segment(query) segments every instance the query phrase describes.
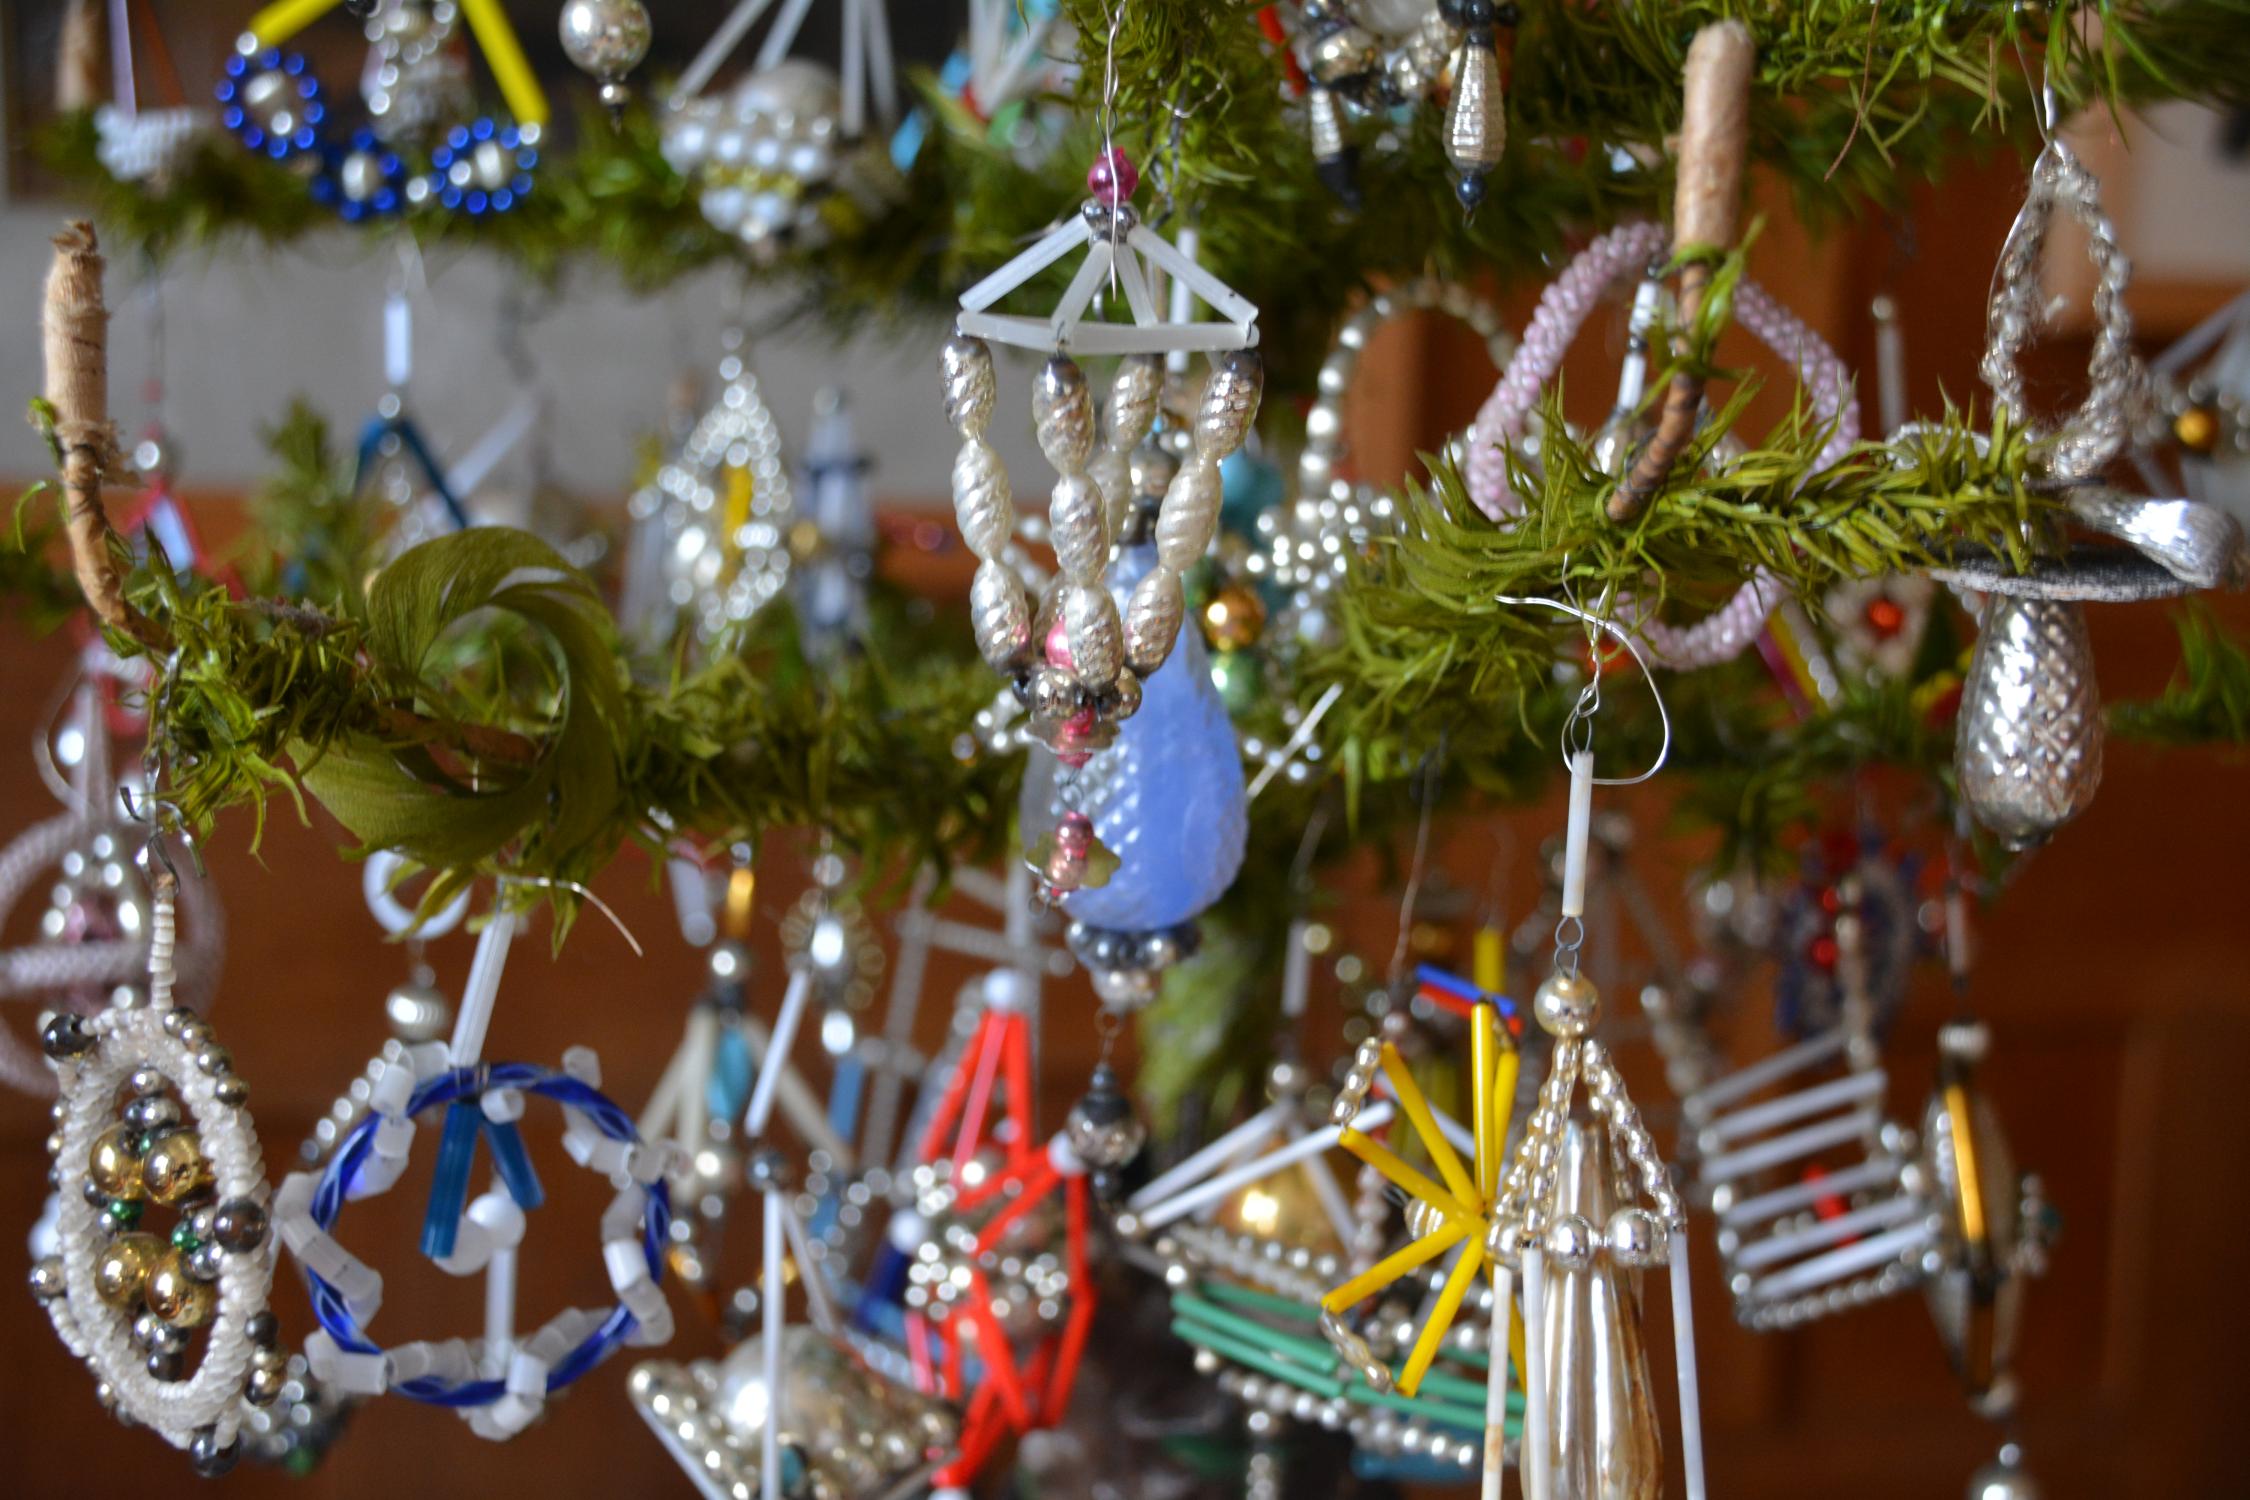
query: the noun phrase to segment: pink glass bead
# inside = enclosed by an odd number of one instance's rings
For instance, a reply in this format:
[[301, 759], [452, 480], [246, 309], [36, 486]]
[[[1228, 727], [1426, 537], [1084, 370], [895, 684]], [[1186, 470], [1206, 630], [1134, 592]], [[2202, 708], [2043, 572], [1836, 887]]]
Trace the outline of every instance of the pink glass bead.
[[1098, 154], [1087, 174], [1087, 187], [1095, 200], [1113, 207], [1132, 198], [1139, 184], [1139, 172], [1131, 159], [1119, 148], [1110, 146]]
[[1044, 657], [1048, 663], [1065, 671], [1075, 672], [1074, 658], [1069, 648], [1067, 631], [1059, 610], [1044, 641]]
[[1056, 830], [1056, 845], [1059, 850], [1081, 859], [1091, 848], [1093, 840], [1093, 827], [1090, 819], [1082, 812], [1065, 813]]

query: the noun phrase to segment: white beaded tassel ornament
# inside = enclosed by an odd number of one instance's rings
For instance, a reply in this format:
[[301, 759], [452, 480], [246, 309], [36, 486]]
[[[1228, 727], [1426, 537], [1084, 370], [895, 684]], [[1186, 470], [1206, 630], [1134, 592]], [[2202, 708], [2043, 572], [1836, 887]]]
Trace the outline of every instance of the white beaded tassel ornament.
[[[1553, 1040], [1550, 1068], [1504, 1172], [1488, 1235], [1495, 1266], [1495, 1340], [1503, 1339], [1511, 1279], [1520, 1273], [1527, 1356], [1523, 1435], [1519, 1458], [1527, 1500], [1549, 1500], [1555, 1480], [1550, 1440], [1551, 1409], [1568, 1394], [1548, 1390], [1548, 1283], [1551, 1259], [1607, 1253], [1624, 1268], [1639, 1270], [1669, 1264], [1686, 1492], [1690, 1500], [1703, 1500], [1705, 1493], [1683, 1201], [1605, 1046], [1592, 1036], [1599, 1018], [1599, 991], [1580, 970], [1593, 786], [1646, 781], [1655, 769], [1626, 781], [1596, 780], [1590, 727], [1600, 702], [1598, 676], [1585, 690], [1564, 731], [1564, 754], [1570, 777], [1563, 888], [1553, 970], [1534, 995], [1533, 1015]], [[1596, 1131], [1605, 1123], [1612, 1143], [1628, 1169], [1617, 1186], [1622, 1201], [1604, 1225], [1591, 1225], [1562, 1210], [1561, 1166], [1574, 1092], [1581, 1081]], [[1494, 1358], [1490, 1376], [1483, 1500], [1498, 1500], [1505, 1488], [1498, 1435], [1507, 1395], [1508, 1361]], [[1617, 636], [1639, 660], [1639, 650], [1615, 626], [1552, 600], [1502, 599], [1502, 603], [1536, 603], [1584, 618]]]
[[[94, 1371], [104, 1406], [189, 1452], [199, 1473], [222, 1474], [237, 1460], [245, 1400], [263, 1405], [280, 1395], [284, 1365], [267, 1305], [274, 1265], [263, 1164], [243, 1085], [204, 1021], [173, 1004], [177, 875], [152, 843], [149, 860], [153, 895], [147, 996], [121, 988], [121, 1003], [90, 1019], [65, 1012], [48, 1023], [42, 1040], [59, 1073], [55, 1159], [59, 1254], [35, 1263], [30, 1282], [65, 1345]], [[168, 1240], [140, 1226], [150, 1206], [178, 1209], [179, 1224]], [[202, 1356], [192, 1375], [182, 1374], [183, 1356], [198, 1329], [205, 1335]]]

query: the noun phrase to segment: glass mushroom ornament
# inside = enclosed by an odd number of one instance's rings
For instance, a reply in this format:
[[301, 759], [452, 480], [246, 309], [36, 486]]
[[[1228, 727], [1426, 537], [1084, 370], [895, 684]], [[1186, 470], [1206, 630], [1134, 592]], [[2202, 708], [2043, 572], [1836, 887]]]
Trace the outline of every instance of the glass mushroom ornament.
[[[1192, 637], [1177, 651], [1185, 609], [1182, 574], [1205, 553], [1219, 524], [1221, 462], [1242, 445], [1263, 389], [1253, 305], [1139, 220], [1131, 205], [1139, 174], [1124, 154], [1110, 147], [1094, 161], [1082, 210], [966, 294], [942, 359], [947, 416], [963, 439], [952, 471], [957, 523], [979, 563], [970, 598], [979, 652], [1010, 681], [1030, 715], [1032, 735], [1054, 756], [1054, 795], [1031, 822], [1051, 822], [1028, 853], [1045, 895], [1080, 922], [1073, 946], [1089, 957], [1095, 933], [1132, 934], [1132, 955], [1109, 943], [1095, 963], [1097, 988], [1114, 1004], [1146, 996], [1149, 974], [1176, 950], [1176, 933], [1233, 880], [1246, 831], [1241, 769], [1231, 730]], [[1060, 572], [1036, 603], [1004, 556], [1016, 519], [1007, 466], [985, 436], [997, 396], [991, 340], [1049, 354], [1034, 384], [1033, 413], [1041, 450], [1056, 471], [1047, 524]], [[1200, 351], [1213, 357], [1192, 424], [1190, 448], [1149, 524], [1129, 511], [1131, 456], [1156, 422], [1165, 378], [1160, 357]], [[992, 312], [1002, 298], [1076, 250], [1084, 254], [1057, 307], [1043, 318]], [[1118, 355], [1105, 421], [1076, 355]], [[1088, 318], [1097, 289], [1113, 285], [1131, 320], [1116, 322]], [[1174, 278], [1169, 308], [1161, 314], [1151, 270]], [[1220, 321], [1191, 321], [1188, 311], [1198, 296], [1220, 314]]]

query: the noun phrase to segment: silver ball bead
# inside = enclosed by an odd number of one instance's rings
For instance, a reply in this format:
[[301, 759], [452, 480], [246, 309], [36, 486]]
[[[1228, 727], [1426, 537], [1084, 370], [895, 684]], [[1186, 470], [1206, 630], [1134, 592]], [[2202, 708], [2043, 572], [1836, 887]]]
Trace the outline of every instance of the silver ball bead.
[[199, 1475], [209, 1478], [222, 1476], [233, 1468], [241, 1456], [241, 1445], [239, 1440], [220, 1445], [214, 1428], [206, 1427], [196, 1433], [191, 1443], [189, 1452], [192, 1466]]
[[1575, 1214], [1562, 1214], [1550, 1225], [1545, 1236], [1545, 1249], [1550, 1260], [1557, 1269], [1567, 1271], [1583, 1270], [1590, 1266], [1599, 1241], [1591, 1223], [1582, 1216]]
[[243, 1108], [250, 1098], [249, 1085], [238, 1075], [230, 1074], [219, 1079], [214, 1085], [214, 1096], [218, 1103], [230, 1108]]
[[133, 1100], [125, 1106], [122, 1116], [124, 1123], [135, 1130], [152, 1133], [178, 1124], [182, 1117], [178, 1103], [168, 1096], [160, 1093], [153, 1093]]
[[34, 1262], [28, 1277], [29, 1288], [34, 1298], [42, 1304], [65, 1295], [67, 1287], [63, 1263], [58, 1256], [46, 1256]]
[[634, 69], [643, 61], [650, 45], [652, 29], [648, 13], [640, 0], [567, 0], [558, 18], [558, 33], [565, 54], [576, 67], [600, 80], [613, 81]]
[[137, 1098], [143, 1098], [164, 1092], [169, 1087], [169, 1081], [161, 1071], [154, 1067], [145, 1064], [133, 1069], [127, 1076], [127, 1090]]
[[1612, 1214], [1606, 1228], [1605, 1238], [1612, 1256], [1623, 1265], [1638, 1269], [1654, 1266], [1663, 1258], [1664, 1230], [1652, 1213], [1640, 1207], [1625, 1207]]
[[1533, 1008], [1540, 1025], [1552, 1035], [1561, 1038], [1582, 1038], [1592, 1031], [1598, 1018], [1600, 998], [1595, 984], [1582, 974], [1572, 974], [1558, 970], [1548, 975], [1535, 992]]

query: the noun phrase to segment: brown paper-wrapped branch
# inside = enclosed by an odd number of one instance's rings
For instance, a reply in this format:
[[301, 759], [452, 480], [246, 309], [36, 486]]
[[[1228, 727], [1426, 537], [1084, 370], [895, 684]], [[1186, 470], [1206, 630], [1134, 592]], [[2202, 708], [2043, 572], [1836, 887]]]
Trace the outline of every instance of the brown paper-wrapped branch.
[[[104, 262], [91, 224], [73, 220], [54, 239], [55, 255], [46, 284], [42, 314], [46, 400], [52, 408], [66, 502], [65, 527], [75, 576], [91, 611], [102, 623], [137, 642], [155, 658], [169, 656], [174, 644], [171, 632], [130, 603], [119, 561], [122, 546], [109, 522], [102, 498], [103, 481], [119, 460], [116, 434], [107, 412], [107, 310], [103, 303]], [[377, 711], [377, 730], [387, 738], [449, 744], [468, 756], [505, 764], [528, 764], [537, 758], [537, 746], [520, 735], [483, 725], [441, 725], [404, 707], [387, 706]]]
[[[1678, 152], [1673, 244], [1676, 250], [1690, 247], [1723, 251], [1736, 241], [1747, 147], [1749, 86], [1755, 58], [1754, 41], [1742, 22], [1730, 20], [1703, 27], [1693, 39], [1685, 62], [1683, 122]], [[1609, 501], [1606, 512], [1614, 522], [1630, 522], [1642, 513], [1693, 436], [1705, 386], [1700, 376], [1682, 372], [1671, 380], [1660, 409], [1656, 430]], [[1680, 272], [1679, 302], [1682, 326], [1693, 326], [1713, 271], [1707, 260], [1688, 262]]]

